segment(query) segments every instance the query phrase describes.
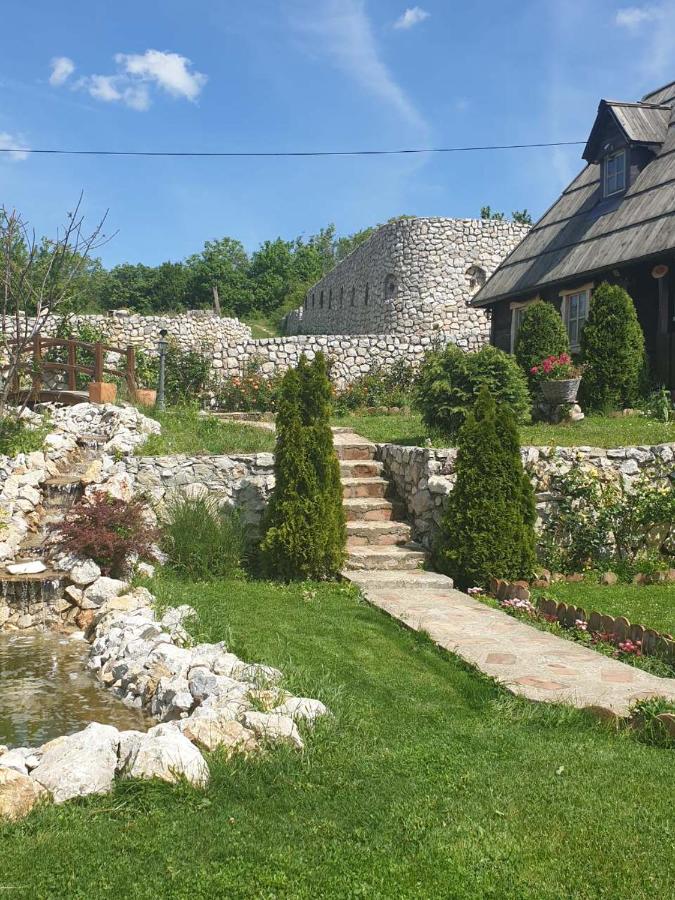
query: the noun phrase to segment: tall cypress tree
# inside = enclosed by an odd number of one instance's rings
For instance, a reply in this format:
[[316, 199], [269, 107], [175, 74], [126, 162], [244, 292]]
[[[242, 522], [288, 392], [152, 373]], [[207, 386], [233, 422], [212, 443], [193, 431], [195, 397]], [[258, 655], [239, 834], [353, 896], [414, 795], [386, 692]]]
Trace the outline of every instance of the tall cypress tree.
[[518, 429], [512, 412], [504, 405], [497, 408], [488, 388], [484, 386], [480, 391], [474, 408], [459, 432], [455, 486], [450, 496], [435, 554], [437, 566], [452, 577], [459, 587], [485, 586], [491, 577], [510, 578], [528, 578], [535, 567], [534, 538], [535, 504], [532, 486], [523, 469], [520, 453]]
[[320, 353], [310, 366], [302, 356], [297, 369], [288, 371], [282, 381], [277, 417], [277, 435], [275, 465], [276, 482], [265, 521], [265, 534], [261, 547], [265, 571], [270, 575], [286, 581], [297, 579], [320, 579], [336, 576], [343, 562], [346, 538], [339, 465], [334, 449], [330, 424], [330, 383], [327, 376], [325, 358]]

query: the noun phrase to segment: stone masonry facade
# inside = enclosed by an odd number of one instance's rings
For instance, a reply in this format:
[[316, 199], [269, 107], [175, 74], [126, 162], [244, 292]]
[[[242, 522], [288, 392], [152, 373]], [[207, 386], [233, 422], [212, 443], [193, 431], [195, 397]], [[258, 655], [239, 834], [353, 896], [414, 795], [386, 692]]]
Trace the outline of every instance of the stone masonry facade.
[[467, 303], [508, 254], [519, 244], [530, 228], [509, 221], [436, 218], [403, 218], [385, 224], [309, 290], [302, 307], [287, 317], [285, 329], [288, 334], [428, 334], [439, 330], [458, 343], [474, 340], [486, 341], [489, 335], [489, 321], [482, 310], [468, 308]]

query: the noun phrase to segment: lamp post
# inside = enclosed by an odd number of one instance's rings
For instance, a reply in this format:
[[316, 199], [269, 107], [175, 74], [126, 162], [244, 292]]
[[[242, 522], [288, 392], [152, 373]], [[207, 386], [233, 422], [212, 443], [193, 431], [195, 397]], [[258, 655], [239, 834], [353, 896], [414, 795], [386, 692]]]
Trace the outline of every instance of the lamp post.
[[167, 329], [160, 329], [160, 338], [158, 342], [159, 362], [159, 369], [158, 386], [155, 407], [158, 411], [165, 411], [165, 362], [167, 347], [168, 349], [167, 333]]

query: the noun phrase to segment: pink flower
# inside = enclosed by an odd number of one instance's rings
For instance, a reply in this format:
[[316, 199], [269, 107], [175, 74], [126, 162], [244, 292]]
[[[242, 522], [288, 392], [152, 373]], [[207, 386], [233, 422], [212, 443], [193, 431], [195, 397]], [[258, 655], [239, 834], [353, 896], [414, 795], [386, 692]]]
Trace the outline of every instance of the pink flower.
[[536, 374], [539, 372], [539, 368], [538, 366], [534, 366], [530, 369], [530, 373], [532, 374]]

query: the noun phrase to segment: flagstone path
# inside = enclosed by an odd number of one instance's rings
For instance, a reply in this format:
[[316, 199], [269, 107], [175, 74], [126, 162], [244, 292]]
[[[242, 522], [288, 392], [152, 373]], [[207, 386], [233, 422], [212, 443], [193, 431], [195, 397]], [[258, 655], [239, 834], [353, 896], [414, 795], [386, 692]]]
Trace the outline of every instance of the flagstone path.
[[445, 576], [420, 570], [405, 571], [346, 571], [343, 575], [360, 588], [368, 601], [412, 629], [426, 632], [436, 644], [461, 658], [504, 685], [511, 692], [533, 701], [561, 703], [626, 717], [633, 701], [657, 695], [675, 701], [675, 679], [660, 678], [558, 636], [538, 630], [455, 589], [451, 580]]

